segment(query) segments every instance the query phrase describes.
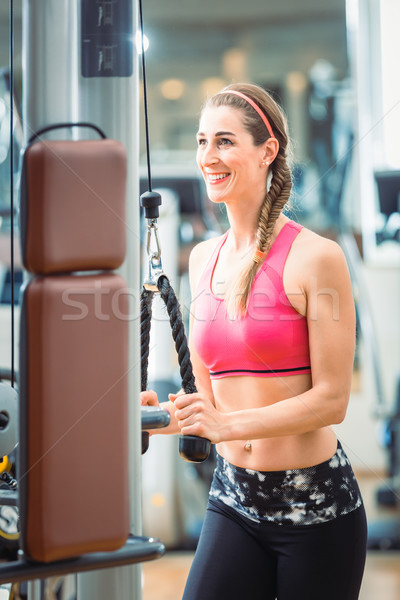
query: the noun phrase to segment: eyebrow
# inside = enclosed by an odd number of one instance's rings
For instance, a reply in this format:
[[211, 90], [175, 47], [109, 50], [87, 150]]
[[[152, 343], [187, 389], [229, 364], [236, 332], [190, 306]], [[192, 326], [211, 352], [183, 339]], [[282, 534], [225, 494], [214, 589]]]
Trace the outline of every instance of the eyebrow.
[[[219, 137], [228, 135], [236, 137], [236, 136], [233, 132], [225, 131], [220, 131], [215, 134], [215, 137]], [[202, 132], [199, 132], [195, 135], [198, 137], [204, 136], [206, 135]]]

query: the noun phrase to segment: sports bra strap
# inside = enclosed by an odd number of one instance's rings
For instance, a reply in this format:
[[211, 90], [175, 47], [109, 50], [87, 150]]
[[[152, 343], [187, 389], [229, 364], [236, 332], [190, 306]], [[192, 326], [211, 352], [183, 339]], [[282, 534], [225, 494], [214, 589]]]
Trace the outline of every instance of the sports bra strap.
[[[282, 275], [285, 263], [292, 244], [294, 240], [303, 227], [290, 219], [283, 227], [279, 233], [272, 246], [261, 268], [271, 267], [280, 275]], [[216, 245], [203, 271], [201, 278], [209, 276], [210, 272], [214, 270], [215, 265], [218, 259], [219, 253], [228, 236], [230, 229], [228, 229]]]
[[294, 240], [303, 227], [290, 219], [282, 228], [274, 242], [267, 256], [264, 265], [271, 267], [281, 276], [282, 276], [287, 257], [289, 253], [292, 244]]
[[213, 271], [219, 255], [219, 253], [222, 247], [225, 242], [230, 230], [228, 229], [223, 235], [220, 240], [216, 245], [207, 263], [205, 268], [204, 268], [202, 276], [208, 274], [210, 270]]

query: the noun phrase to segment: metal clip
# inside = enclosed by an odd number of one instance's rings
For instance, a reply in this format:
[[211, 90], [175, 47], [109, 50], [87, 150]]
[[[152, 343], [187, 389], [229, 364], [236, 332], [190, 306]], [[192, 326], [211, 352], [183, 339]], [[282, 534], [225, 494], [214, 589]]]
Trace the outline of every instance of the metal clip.
[[[164, 275], [162, 267], [161, 256], [161, 250], [158, 233], [157, 223], [157, 219], [148, 219], [147, 244], [147, 252], [149, 259], [149, 266], [148, 277], [145, 279], [143, 284], [145, 289], [150, 291], [157, 292], [159, 291], [157, 284], [161, 275]], [[154, 236], [156, 245], [156, 250], [152, 252], [151, 245], [152, 232], [154, 232]]]

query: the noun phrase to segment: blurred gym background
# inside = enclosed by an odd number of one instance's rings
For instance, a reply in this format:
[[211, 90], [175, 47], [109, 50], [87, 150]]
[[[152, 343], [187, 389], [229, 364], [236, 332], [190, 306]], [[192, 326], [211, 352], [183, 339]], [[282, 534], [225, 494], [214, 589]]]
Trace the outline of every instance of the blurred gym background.
[[[321, 234], [337, 240], [345, 251], [350, 268], [357, 311], [357, 345], [352, 392], [346, 421], [336, 428], [357, 473], [365, 497], [370, 524], [368, 562], [361, 600], [400, 598], [400, 152], [398, 137], [400, 129], [400, 80], [398, 73], [400, 5], [397, 0], [261, 0], [143, 1], [153, 183], [164, 194], [160, 223], [164, 268], [172, 280], [187, 320], [190, 302], [187, 273], [188, 254], [195, 243], [223, 231], [227, 221], [222, 210], [215, 210], [208, 202], [195, 163], [195, 137], [201, 105], [207, 97], [232, 81], [252, 81], [273, 92], [288, 116], [293, 144], [293, 196], [290, 209], [293, 218]], [[213, 466], [212, 459], [198, 467], [179, 460], [175, 440], [156, 436], [143, 460], [143, 515], [145, 532], [160, 537], [168, 547], [167, 557], [144, 567], [144, 600], [178, 598], [199, 532]], [[7, 377], [10, 361], [9, 181], [9, 3], [0, 3], [0, 376]], [[179, 387], [178, 367], [163, 309], [157, 306], [150, 364], [150, 381], [162, 395]], [[15, 108], [20, 115], [23, 95], [21, 54], [22, 0], [15, 0]], [[15, 202], [17, 206], [22, 130], [18, 117], [14, 126]], [[147, 189], [142, 119], [140, 134], [143, 163], [139, 191]], [[22, 283], [18, 243], [16, 247], [16, 287]], [[102, 2], [105, 10], [113, 2]], [[168, 584], [168, 574], [175, 574]]]

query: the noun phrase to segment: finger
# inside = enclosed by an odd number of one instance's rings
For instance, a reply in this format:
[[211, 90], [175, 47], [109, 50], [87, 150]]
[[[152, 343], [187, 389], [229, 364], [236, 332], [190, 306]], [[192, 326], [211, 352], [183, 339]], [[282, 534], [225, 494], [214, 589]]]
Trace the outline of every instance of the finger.
[[186, 424], [181, 427], [181, 434], [186, 435], [191, 435], [202, 436], [203, 432], [202, 428], [200, 427], [198, 423], [192, 423], [194, 424], [186, 425]]
[[184, 407], [183, 409], [179, 409], [175, 411], [175, 416], [178, 421], [183, 421], [188, 418], [194, 414], [192, 407]]
[[183, 419], [178, 419], [177, 421], [178, 425], [181, 430], [186, 429], [195, 425], [196, 425], [196, 420], [193, 416], [189, 416]]
[[174, 401], [175, 406], [179, 409], [181, 409], [191, 405], [194, 402], [199, 399], [198, 394], [184, 394], [176, 397]]
[[156, 392], [152, 391], [153, 390], [149, 390], [140, 393], [140, 398], [142, 407], [143, 406], [158, 406], [158, 398]]

